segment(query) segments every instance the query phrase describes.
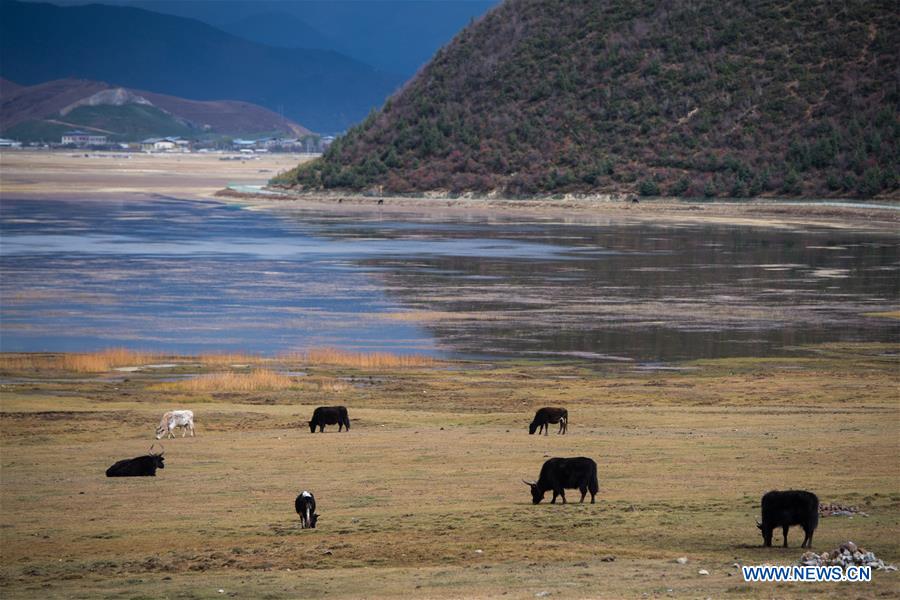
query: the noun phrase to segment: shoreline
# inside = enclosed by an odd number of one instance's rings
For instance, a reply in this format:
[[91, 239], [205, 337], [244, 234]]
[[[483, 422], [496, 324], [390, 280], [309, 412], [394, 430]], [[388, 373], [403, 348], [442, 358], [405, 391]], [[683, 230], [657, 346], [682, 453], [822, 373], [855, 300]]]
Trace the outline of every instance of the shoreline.
[[415, 196], [378, 196], [334, 192], [302, 193], [264, 188], [269, 178], [305, 159], [300, 155], [276, 154], [249, 157], [213, 154], [133, 154], [93, 152], [54, 152], [18, 150], [0, 152], [0, 199], [63, 199], [98, 202], [164, 199], [238, 203], [276, 212], [284, 210], [316, 211], [351, 217], [364, 214], [390, 215], [449, 220], [465, 217], [556, 220], [568, 223], [605, 225], [609, 220], [670, 223], [696, 223], [784, 229], [816, 227], [896, 235], [900, 230], [900, 202], [894, 199], [859, 201], [770, 198], [752, 200], [644, 198], [633, 204], [629, 194], [615, 194], [509, 199], [493, 197], [454, 197], [438, 194]]
[[467, 216], [553, 219], [576, 220], [584, 224], [598, 224], [609, 219], [638, 221], [683, 222], [789, 229], [801, 227], [819, 227], [844, 230], [855, 229], [876, 233], [900, 234], [900, 203], [886, 200], [883, 207], [874, 205], [878, 201], [859, 202], [835, 200], [781, 199], [721, 200], [660, 198], [644, 198], [633, 204], [630, 196], [609, 195], [588, 197], [517, 199], [485, 198], [457, 198], [424, 195], [416, 197], [402, 196], [372, 196], [344, 193], [290, 193], [262, 188], [266, 193], [243, 192], [227, 188], [216, 192], [215, 197], [226, 202], [239, 202], [259, 208], [277, 211], [287, 209], [324, 211], [329, 213], [350, 215], [376, 212], [382, 214], [425, 216], [435, 219], [452, 219], [461, 215]]

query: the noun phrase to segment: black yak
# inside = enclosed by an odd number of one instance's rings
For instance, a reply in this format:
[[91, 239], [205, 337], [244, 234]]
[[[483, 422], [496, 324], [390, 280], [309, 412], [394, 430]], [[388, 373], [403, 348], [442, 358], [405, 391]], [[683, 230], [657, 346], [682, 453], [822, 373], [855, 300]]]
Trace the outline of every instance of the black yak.
[[149, 453], [150, 454], [129, 459], [120, 460], [107, 469], [106, 474], [107, 477], [129, 477], [152, 476], [156, 476], [156, 469], [164, 469], [164, 449], [157, 454], [153, 452], [154, 445], [151, 445]]
[[557, 496], [561, 496], [563, 504], [567, 503], [563, 489], [580, 489], [582, 503], [588, 491], [591, 495], [591, 503], [595, 503], [595, 496], [599, 490], [599, 485], [597, 475], [597, 465], [592, 459], [584, 457], [576, 457], [574, 458], [551, 458], [543, 464], [538, 481], [534, 482], [522, 480], [526, 485], [530, 486], [533, 504], [537, 504], [541, 502], [547, 490], [553, 490], [553, 497], [550, 503], [555, 503]]
[[761, 531], [765, 546], [769, 548], [772, 544], [773, 530], [778, 527], [782, 527], [783, 535], [783, 547], [788, 547], [787, 538], [789, 527], [793, 525], [801, 525], [806, 535], [800, 548], [811, 548], [813, 534], [818, 524], [818, 514], [819, 501], [816, 495], [807, 491], [789, 490], [791, 491], [770, 491], [763, 496], [761, 502], [761, 512], [762, 522], [757, 522], [757, 526]]
[[315, 512], [316, 508], [316, 504], [314, 496], [309, 492], [305, 490], [299, 494], [295, 500], [295, 509], [301, 520], [301, 528], [316, 528], [318, 516]]
[[317, 426], [320, 432], [324, 432], [325, 425], [339, 424], [339, 432], [345, 427], [348, 432], [350, 428], [350, 423], [346, 407], [342, 406], [335, 406], [331, 407], [320, 407], [316, 408], [309, 423], [311, 433], [314, 433]]
[[544, 407], [536, 411], [533, 421], [529, 424], [529, 434], [534, 434], [540, 427], [539, 436], [542, 431], [547, 436], [549, 429], [549, 424], [559, 423], [559, 427], [558, 434], [565, 434], [567, 430], [568, 414], [566, 408]]

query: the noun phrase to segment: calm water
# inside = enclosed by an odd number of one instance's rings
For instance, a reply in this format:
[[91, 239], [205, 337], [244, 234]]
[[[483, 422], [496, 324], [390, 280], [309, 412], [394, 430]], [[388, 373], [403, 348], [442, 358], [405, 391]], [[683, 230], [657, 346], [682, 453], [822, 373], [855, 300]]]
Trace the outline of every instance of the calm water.
[[663, 226], [604, 220], [589, 223], [479, 218], [448, 221], [378, 214], [341, 217], [309, 212], [268, 213], [215, 203], [168, 200], [119, 203], [6, 200], [0, 206], [0, 345], [4, 351], [83, 350], [119, 345], [184, 353], [213, 350], [237, 350], [266, 353], [325, 346], [461, 355], [544, 355], [581, 356], [603, 360], [667, 361], [687, 358], [781, 353], [798, 344], [836, 340], [897, 341], [900, 337], [898, 322], [862, 314], [896, 309], [900, 292], [900, 247], [897, 236], [812, 229], [793, 231], [701, 225]]

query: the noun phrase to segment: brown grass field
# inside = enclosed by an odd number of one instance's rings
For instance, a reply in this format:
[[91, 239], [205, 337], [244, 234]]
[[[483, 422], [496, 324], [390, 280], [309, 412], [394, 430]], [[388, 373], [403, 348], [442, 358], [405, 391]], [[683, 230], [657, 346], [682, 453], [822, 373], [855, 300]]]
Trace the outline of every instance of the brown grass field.
[[[184, 357], [172, 368], [98, 375], [37, 370], [0, 360], [3, 377], [0, 490], [0, 594], [4, 598], [535, 598], [843, 598], [893, 598], [900, 595], [900, 572], [875, 572], [867, 584], [748, 584], [732, 564], [792, 564], [800, 555], [801, 530], [791, 529], [790, 548], [763, 548], [755, 524], [760, 496], [769, 489], [810, 488], [824, 501], [859, 505], [871, 516], [822, 518], [813, 545], [821, 553], [850, 538], [889, 562], [900, 563], [900, 428], [898, 346], [860, 345], [809, 347], [793, 358], [697, 361], [681, 372], [643, 373], [621, 366], [542, 362], [444, 363], [414, 367], [357, 367], [268, 361], [266, 369], [307, 372], [266, 390], [245, 391], [222, 376], [216, 386], [171, 385], [173, 376], [233, 372], [227, 365]], [[534, 479], [547, 456], [592, 456], [599, 464], [601, 489], [597, 504], [533, 505], [521, 478]], [[196, 414], [197, 437], [165, 441], [166, 468], [155, 478], [107, 479], [103, 472], [113, 461], [145, 453], [163, 410], [190, 407]], [[353, 426], [349, 433], [310, 434], [306, 422], [314, 406], [326, 404], [348, 405]], [[570, 411], [569, 435], [529, 436], [526, 429], [535, 407], [564, 404]], [[303, 488], [315, 492], [321, 517], [317, 530], [301, 530], [292, 502]]]

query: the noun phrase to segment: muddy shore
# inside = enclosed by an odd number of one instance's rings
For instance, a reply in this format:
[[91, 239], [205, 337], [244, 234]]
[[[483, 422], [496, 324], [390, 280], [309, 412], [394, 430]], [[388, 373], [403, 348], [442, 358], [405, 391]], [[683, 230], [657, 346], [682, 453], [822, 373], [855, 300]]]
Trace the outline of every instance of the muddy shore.
[[265, 190], [264, 194], [243, 193], [228, 188], [215, 194], [218, 198], [252, 204], [261, 208], [324, 211], [347, 215], [377, 211], [387, 214], [425, 215], [436, 220], [447, 220], [462, 216], [537, 218], [567, 223], [590, 224], [613, 220], [683, 222], [739, 225], [757, 227], [792, 228], [809, 226], [891, 233], [897, 232], [900, 225], [900, 201], [867, 202], [770, 199], [731, 201], [713, 201], [698, 199], [648, 198], [633, 202], [630, 198], [614, 196], [526, 199], [376, 196], [344, 193], [292, 193], [282, 190]]

